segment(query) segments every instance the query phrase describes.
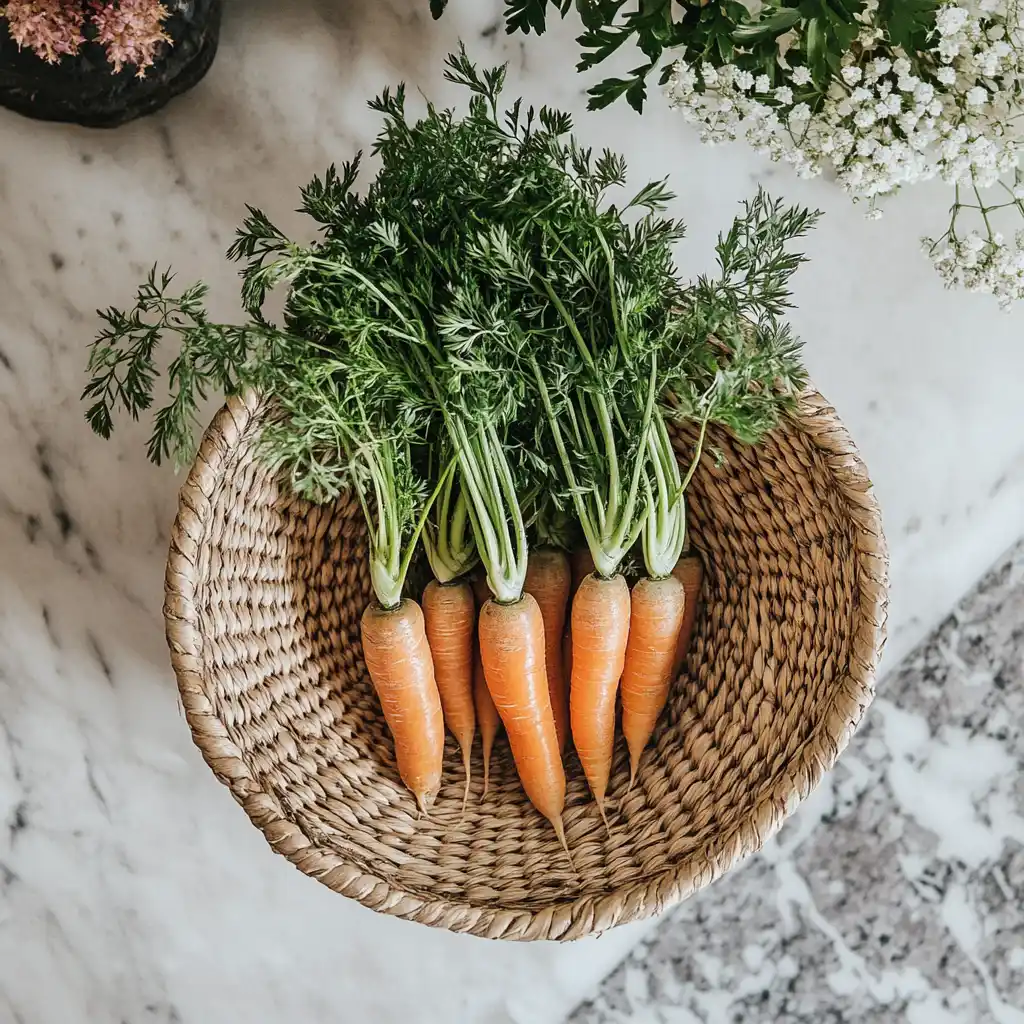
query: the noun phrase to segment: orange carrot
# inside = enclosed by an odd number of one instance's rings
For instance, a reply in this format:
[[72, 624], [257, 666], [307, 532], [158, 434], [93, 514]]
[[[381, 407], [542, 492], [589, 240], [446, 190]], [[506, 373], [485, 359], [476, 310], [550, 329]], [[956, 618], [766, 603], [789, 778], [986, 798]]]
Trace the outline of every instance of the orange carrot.
[[570, 691], [570, 712], [572, 736], [585, 774], [603, 818], [603, 803], [609, 779], [614, 745], [616, 694], [623, 669], [630, 623], [630, 592], [623, 575], [605, 578], [592, 573], [582, 581], [573, 602], [571, 618], [572, 634], [572, 671]]
[[673, 678], [672, 669], [684, 613], [686, 598], [683, 584], [672, 575], [659, 579], [643, 578], [636, 583], [631, 594], [630, 626], [621, 685], [622, 709], [622, 729], [630, 753], [630, 786], [635, 777], [640, 758], [666, 702]]
[[474, 704], [482, 741], [482, 753], [484, 765], [483, 788], [483, 795], [487, 794], [489, 787], [489, 771], [493, 745], [500, 726], [500, 718], [486, 684], [481, 657], [478, 650], [474, 650]]
[[550, 702], [545, 666], [544, 624], [538, 604], [530, 594], [523, 594], [522, 599], [506, 605], [490, 599], [481, 609], [479, 621], [479, 645], [487, 685], [506, 730], [520, 779], [531, 802], [551, 823], [569, 856], [562, 819], [566, 784]]
[[470, 786], [470, 760], [476, 724], [473, 690], [473, 642], [475, 619], [475, 605], [473, 591], [469, 583], [464, 581], [442, 584], [433, 579], [425, 588], [422, 605], [426, 635], [433, 660], [435, 677], [442, 705], [444, 721], [460, 745], [466, 777], [466, 797]]
[[698, 557], [691, 555], [684, 555], [678, 561], [671, 574], [683, 585], [685, 592], [685, 604], [683, 620], [680, 628], [672, 670], [673, 681], [678, 676], [686, 659], [698, 610], [703, 580], [703, 565]]
[[570, 600], [574, 597], [583, 579], [595, 571], [595, 564], [589, 547], [584, 546], [573, 552], [571, 556], [571, 565], [572, 575], [570, 595]]
[[545, 635], [545, 664], [551, 704], [560, 750], [564, 752], [569, 729], [568, 693], [562, 658], [562, 644], [571, 580], [569, 560], [565, 553], [553, 547], [541, 547], [530, 551], [524, 589], [536, 599], [543, 619]]
[[418, 603], [404, 598], [396, 609], [386, 609], [376, 602], [367, 607], [361, 619], [362, 646], [366, 665], [395, 741], [396, 760], [401, 778], [414, 795], [421, 812], [426, 812], [435, 800], [440, 787], [444, 744], [444, 724], [440, 698], [435, 680], [433, 663], [424, 628], [424, 618]]
[[572, 677], [572, 642], [571, 619], [571, 605], [580, 584], [586, 576], [595, 571], [593, 557], [588, 546], [574, 550], [570, 557], [571, 571], [571, 582], [569, 598], [570, 612], [567, 618], [563, 640], [563, 668], [564, 678], [568, 683]]
[[[481, 733], [484, 768], [483, 796], [489, 791], [489, 770], [493, 744], [501, 725], [500, 718], [486, 684], [478, 643], [474, 644], [474, 701], [477, 722]], [[481, 608], [490, 598], [490, 593], [483, 575], [477, 575], [473, 580], [473, 588], [477, 606]]]
[[567, 682], [572, 680], [572, 633], [570, 624], [567, 621], [562, 640], [562, 653], [563, 677]]

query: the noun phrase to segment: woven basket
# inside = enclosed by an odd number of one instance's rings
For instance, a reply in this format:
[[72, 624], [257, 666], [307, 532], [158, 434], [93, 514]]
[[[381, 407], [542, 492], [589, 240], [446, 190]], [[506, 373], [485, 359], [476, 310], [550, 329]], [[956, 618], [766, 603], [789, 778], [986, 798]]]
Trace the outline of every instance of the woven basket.
[[[231, 400], [211, 424], [181, 495], [166, 574], [166, 631], [188, 723], [205, 760], [277, 851], [327, 886], [380, 912], [479, 936], [512, 939], [573, 939], [658, 912], [714, 880], [766, 840], [837, 759], [872, 698], [874, 675], [884, 636], [888, 567], [879, 514], [866, 471], [836, 414], [817, 394], [807, 394], [794, 418], [757, 448], [741, 446], [719, 431], [710, 438], [726, 461], [704, 456], [688, 492], [691, 539], [707, 566], [702, 608], [688, 661], [630, 792], [625, 744], [619, 741], [609, 793], [610, 835], [603, 827], [574, 754], [567, 759], [566, 829], [577, 872], [571, 870], [550, 826], [526, 801], [504, 742], [496, 747], [490, 794], [481, 799], [479, 744], [474, 754], [472, 795], [462, 817], [463, 774], [454, 740], [446, 746], [443, 787], [429, 818], [421, 818], [396, 772], [392, 743], [362, 661], [358, 620], [371, 595], [364, 524], [354, 500], [314, 507], [286, 493], [253, 453], [265, 408], [255, 396]], [[673, 438], [684, 461], [692, 438]]]

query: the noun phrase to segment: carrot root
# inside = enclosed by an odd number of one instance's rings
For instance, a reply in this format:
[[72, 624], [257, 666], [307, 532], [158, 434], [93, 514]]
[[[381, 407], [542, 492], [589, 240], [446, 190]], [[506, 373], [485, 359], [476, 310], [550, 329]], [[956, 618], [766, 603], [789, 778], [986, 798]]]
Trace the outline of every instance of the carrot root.
[[574, 551], [571, 556], [571, 585], [570, 598], [574, 597], [584, 579], [589, 575], [595, 572], [595, 564], [589, 548], [585, 546]]
[[564, 678], [567, 682], [572, 680], [572, 638], [571, 625], [567, 624], [562, 639], [562, 658]]
[[[485, 680], [478, 642], [474, 645], [474, 700], [477, 722], [480, 728], [484, 769], [482, 797], [486, 796], [489, 790], [490, 765], [494, 741], [501, 727], [501, 721]], [[478, 611], [491, 597], [484, 575], [477, 573], [471, 581]]]
[[570, 689], [570, 714], [573, 740], [589, 785], [604, 818], [603, 804], [607, 791], [614, 747], [616, 696], [624, 665], [630, 621], [630, 591], [625, 579], [620, 574], [607, 580], [591, 573], [582, 581], [574, 599], [571, 618], [572, 638], [572, 673]]
[[630, 756], [630, 788], [635, 779], [641, 755], [648, 742], [667, 700], [673, 677], [672, 670], [683, 620], [686, 597], [683, 585], [673, 575], [660, 579], [641, 579], [633, 588], [630, 605], [630, 626], [621, 685], [622, 709], [622, 728]]
[[557, 833], [560, 829], [565, 796], [565, 778], [550, 701], [545, 666], [544, 626], [539, 606], [531, 595], [526, 594], [514, 604], [500, 604], [490, 599], [481, 609], [478, 627], [480, 654], [487, 686], [506, 730], [519, 776], [530, 802], [551, 822]]
[[500, 719], [485, 681], [483, 668], [478, 649], [474, 653], [474, 702], [481, 735], [483, 766], [483, 785], [482, 796], [486, 796], [489, 790], [490, 765], [494, 741], [500, 727]]
[[368, 672], [380, 700], [385, 717], [394, 738], [396, 759], [400, 777], [415, 797], [419, 812], [425, 815], [435, 800], [440, 789], [444, 742], [443, 715], [421, 609], [414, 601], [405, 598], [396, 609], [388, 610], [375, 603], [366, 608], [361, 619], [362, 647]]
[[551, 821], [552, 826], [574, 874], [578, 874], [569, 848], [562, 818], [560, 817]]
[[680, 628], [672, 670], [673, 680], [678, 676], [686, 660], [698, 611], [703, 581], [703, 564], [698, 557], [691, 555], [681, 557], [673, 569], [672, 575], [683, 585], [686, 597], [683, 621]]
[[545, 664], [551, 705], [558, 737], [560, 752], [564, 752], [569, 732], [568, 692], [562, 656], [562, 638], [565, 627], [567, 606], [571, 587], [571, 570], [569, 560], [565, 553], [553, 547], [541, 547], [530, 552], [524, 590], [533, 596], [539, 605], [544, 625], [545, 641]]
[[463, 811], [468, 800], [471, 778], [471, 755], [476, 726], [473, 690], [473, 639], [475, 612], [473, 590], [466, 581], [442, 584], [435, 580], [426, 586], [423, 597], [423, 611], [426, 635], [433, 660], [435, 677], [443, 711], [444, 722], [459, 743], [465, 774]]

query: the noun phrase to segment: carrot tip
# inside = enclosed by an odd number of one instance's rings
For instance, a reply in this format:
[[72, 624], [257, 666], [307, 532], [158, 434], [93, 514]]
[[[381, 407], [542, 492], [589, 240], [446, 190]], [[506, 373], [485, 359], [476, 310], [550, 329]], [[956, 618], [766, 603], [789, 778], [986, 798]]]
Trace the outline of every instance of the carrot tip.
[[610, 827], [603, 804], [603, 800], [597, 801], [597, 805], [599, 812], [607, 833], [610, 837], [611, 831]]
[[563, 823], [561, 817], [550, 820], [559, 841], [564, 851], [570, 866], [574, 874], [578, 874], [575, 867], [568, 845]]
[[484, 770], [483, 775], [483, 788], [481, 798], [486, 797], [489, 790], [489, 785], [490, 767], [492, 751], [492, 744], [487, 742], [485, 738], [483, 753]]
[[463, 755], [463, 760], [465, 772], [465, 779], [464, 792], [461, 811], [460, 821], [464, 818], [470, 791], [471, 777], [470, 754], [469, 748], [464, 748]]
[[414, 794], [420, 816], [429, 818], [429, 809], [433, 806], [438, 794], [437, 788], [436, 790]]
[[640, 757], [640, 752], [638, 752], [634, 755], [631, 751], [630, 758], [630, 776], [627, 788], [627, 793], [631, 790], [634, 784], [638, 770]]

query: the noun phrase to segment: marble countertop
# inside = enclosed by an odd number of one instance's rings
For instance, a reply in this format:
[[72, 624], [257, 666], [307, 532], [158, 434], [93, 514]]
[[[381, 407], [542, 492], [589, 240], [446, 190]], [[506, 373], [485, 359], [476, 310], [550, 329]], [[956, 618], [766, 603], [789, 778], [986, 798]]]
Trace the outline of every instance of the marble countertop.
[[235, 271], [221, 258], [248, 201], [288, 224], [300, 184], [369, 143], [378, 124], [364, 100], [399, 79], [443, 102], [454, 94], [441, 80], [441, 60], [461, 36], [478, 61], [510, 61], [510, 92], [574, 111], [584, 140], [625, 150], [637, 177], [669, 176], [691, 230], [680, 259], [693, 272], [710, 265], [712, 240], [758, 183], [828, 213], [807, 248], [814, 261], [799, 274], [794, 316], [816, 384], [835, 403], [865, 455], [883, 505], [893, 557], [889, 665], [908, 652], [1012, 541], [1024, 525], [1024, 311], [1003, 315], [986, 298], [945, 293], [915, 241], [942, 216], [942, 190], [922, 189], [870, 224], [825, 182], [801, 183], [736, 147], [708, 150], [657, 100], [642, 120], [624, 107], [585, 116], [584, 84], [572, 72], [570, 26], [525, 43], [497, 31], [498, 0], [454, 0], [444, 22], [430, 22], [424, 0], [313, 0], [300, 4], [248, 0], [228, 4], [221, 53], [205, 83], [165, 112], [110, 134], [27, 121], [0, 110], [0, 1024], [309, 1021], [351, 1020], [543, 1024], [560, 1020], [651, 928], [640, 924], [570, 946], [499, 944], [441, 933], [372, 914], [336, 896], [276, 858], [199, 758], [181, 716], [161, 628], [163, 566], [178, 480], [145, 462], [142, 425], [102, 443], [85, 429], [80, 404], [85, 346], [96, 332], [95, 307], [126, 302], [154, 259], [209, 282], [214, 313], [237, 316]]

